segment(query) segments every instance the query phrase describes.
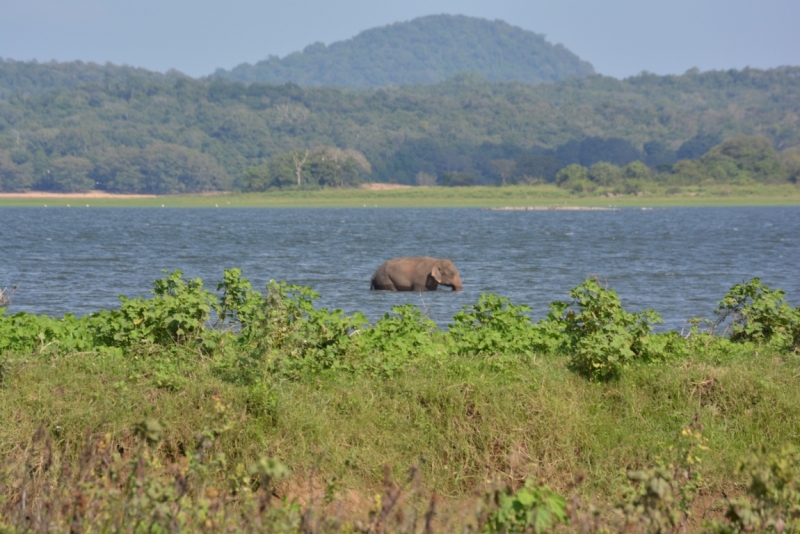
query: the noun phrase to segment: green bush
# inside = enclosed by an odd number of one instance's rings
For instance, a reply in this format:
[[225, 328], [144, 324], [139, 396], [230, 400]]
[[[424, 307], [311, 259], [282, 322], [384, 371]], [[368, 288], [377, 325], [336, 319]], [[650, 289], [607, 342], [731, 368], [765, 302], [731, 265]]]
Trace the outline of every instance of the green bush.
[[737, 474], [746, 476], [746, 496], [727, 499], [725, 518], [726, 522], [715, 522], [710, 525], [712, 531], [721, 534], [748, 532], [800, 532], [800, 449], [793, 445], [786, 445], [777, 453], [770, 453], [764, 445], [753, 448], [750, 454], [741, 460], [737, 468]]
[[210, 318], [210, 312], [216, 300], [212, 293], [204, 289], [200, 278], [184, 281], [180, 270], [175, 270], [165, 278], [154, 281], [153, 299], [129, 299], [120, 295], [121, 306], [118, 310], [98, 312], [89, 318], [96, 331], [98, 341], [108, 346], [131, 347], [146, 343], [163, 345], [188, 343], [192, 341], [202, 342], [202, 335]]
[[393, 374], [410, 361], [434, 357], [438, 346], [435, 337], [437, 330], [436, 323], [423, 315], [417, 306], [407, 304], [392, 307], [393, 316], [387, 313], [372, 327], [363, 330], [359, 337], [359, 348], [366, 357], [373, 356], [364, 362], [365, 366], [379, 371], [387, 376]]
[[449, 329], [457, 354], [480, 354], [486, 356], [529, 353], [534, 347], [530, 317], [524, 314], [532, 309], [525, 305], [513, 305], [508, 298], [483, 293], [477, 304], [465, 307], [455, 315]]
[[89, 350], [95, 347], [95, 336], [91, 321], [86, 318], [76, 318], [70, 314], [65, 315], [62, 319], [51, 318], [43, 315], [39, 316], [22, 312], [8, 316], [5, 309], [0, 309], [0, 353], [6, 352], [25, 353], [42, 352], [53, 349], [84, 351]]
[[[464, 307], [454, 316], [448, 332], [442, 332], [413, 305], [397, 306], [371, 327], [363, 314], [344, 315], [341, 310], [316, 309], [313, 302], [320, 296], [309, 288], [271, 281], [263, 297], [236, 268], [224, 271], [222, 281], [216, 287], [218, 296], [203, 288], [201, 279], [185, 280], [177, 270], [154, 282], [153, 298], [120, 299], [120, 307], [77, 318], [69, 314], [59, 319], [22, 313], [11, 315], [0, 308], [0, 353], [40, 353], [52, 351], [118, 351], [148, 354], [163, 348], [182, 347], [177, 351], [167, 350], [160, 355], [183, 360], [187, 351], [214, 357], [217, 368], [232, 380], [252, 381], [267, 373], [277, 373], [291, 378], [332, 368], [391, 376], [412, 363], [429, 365], [445, 355], [478, 356], [494, 366], [535, 354], [567, 353], [571, 369], [590, 379], [603, 381], [619, 377], [623, 369], [635, 362], [652, 362], [686, 358], [691, 350], [718, 362], [731, 357], [742, 343], [771, 343], [777, 350], [796, 349], [800, 343], [800, 310], [785, 303], [782, 290], [771, 290], [756, 278], [733, 287], [718, 305], [716, 322], [710, 332], [699, 333], [696, 319], [687, 340], [675, 331], [653, 334], [652, 325], [662, 321], [653, 309], [631, 314], [623, 309], [617, 293], [590, 279], [570, 291], [571, 302], [553, 301], [548, 317], [532, 325], [528, 306], [512, 304], [508, 298], [483, 293], [476, 304]], [[729, 337], [712, 335], [724, 324]]]
[[660, 316], [651, 309], [636, 313], [629, 313], [623, 309], [617, 293], [601, 286], [596, 280], [589, 279], [569, 292], [573, 302], [554, 302], [550, 307], [564, 331], [565, 350], [571, 353], [570, 367], [580, 374], [592, 379], [605, 380], [618, 377], [623, 368], [638, 360], [658, 359], [663, 357], [667, 343], [651, 343], [652, 324], [661, 322]]
[[548, 532], [559, 523], [568, 523], [567, 518], [566, 499], [546, 486], [535, 484], [532, 480], [527, 480], [524, 486], [515, 492], [507, 486], [487, 493], [486, 498], [487, 519], [480, 530], [485, 533], [519, 533], [532, 532], [537, 534]]
[[298, 378], [302, 372], [315, 372], [344, 365], [345, 354], [354, 346], [353, 334], [368, 322], [361, 312], [348, 317], [340, 310], [316, 309], [312, 302], [320, 296], [310, 288], [271, 281], [267, 286], [267, 296], [247, 314], [247, 336], [242, 340], [251, 344], [250, 361], [265, 361], [270, 371]]
[[755, 277], [748, 282], [734, 285], [718, 304], [715, 314], [718, 318], [711, 330], [715, 330], [728, 323], [723, 335], [730, 329], [730, 340], [737, 342], [747, 341], [760, 342], [771, 342], [785, 348], [800, 348], [800, 308], [794, 308], [784, 301], [785, 292], [779, 289], [772, 290]]

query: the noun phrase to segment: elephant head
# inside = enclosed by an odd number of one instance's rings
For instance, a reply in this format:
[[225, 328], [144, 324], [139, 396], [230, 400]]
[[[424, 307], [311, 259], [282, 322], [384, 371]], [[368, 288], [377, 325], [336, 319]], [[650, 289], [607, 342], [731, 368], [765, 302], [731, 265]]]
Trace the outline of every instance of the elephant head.
[[450, 287], [455, 291], [462, 291], [462, 285], [458, 271], [452, 261], [448, 259], [442, 259], [435, 262], [431, 270], [430, 276], [435, 280], [437, 284]]

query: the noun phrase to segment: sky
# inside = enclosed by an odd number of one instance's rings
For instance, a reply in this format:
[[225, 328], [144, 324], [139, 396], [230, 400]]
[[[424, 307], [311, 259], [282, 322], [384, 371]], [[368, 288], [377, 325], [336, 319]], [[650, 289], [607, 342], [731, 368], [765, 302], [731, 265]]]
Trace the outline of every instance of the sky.
[[545, 35], [552, 44], [560, 43], [589, 63], [601, 74], [622, 78], [646, 71], [658, 74], [681, 74], [694, 67], [703, 71], [800, 65], [800, 0], [338, 0], [0, 0], [0, 57], [15, 60], [109, 62], [164, 72], [172, 68], [194, 77], [208, 75], [220, 67], [229, 69], [243, 62], [254, 63], [271, 55], [284, 56], [317, 41], [329, 44], [352, 37], [366, 29], [433, 14], [458, 14], [502, 21]]

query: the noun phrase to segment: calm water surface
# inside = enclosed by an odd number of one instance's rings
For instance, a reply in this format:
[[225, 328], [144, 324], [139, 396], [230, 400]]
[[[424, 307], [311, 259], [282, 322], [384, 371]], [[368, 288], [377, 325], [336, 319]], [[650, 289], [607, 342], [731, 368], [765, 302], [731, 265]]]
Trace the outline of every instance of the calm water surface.
[[[82, 314], [119, 305], [117, 295], [148, 295], [154, 279], [162, 277], [162, 270], [181, 269], [186, 277], [201, 277], [211, 290], [220, 281], [223, 269], [238, 266], [259, 290], [271, 279], [312, 286], [322, 296], [318, 305], [363, 312], [374, 321], [396, 304], [409, 302], [428, 306], [431, 316], [443, 326], [463, 306], [476, 302], [481, 292], [496, 293], [533, 307], [533, 318], [543, 317], [551, 300], [568, 300], [568, 291], [590, 276], [597, 276], [619, 293], [628, 311], [653, 308], [663, 316], [666, 327], [680, 329], [690, 317], [710, 317], [716, 303], [732, 285], [758, 275], [769, 287], [785, 289], [789, 303], [800, 306], [800, 207], [625, 209], [617, 211], [493, 211], [474, 209], [244, 209], [24, 208], [0, 207], [0, 288], [18, 285], [11, 310], [50, 314]], [[421, 294], [369, 292], [370, 275], [386, 259], [410, 254], [452, 258], [460, 272], [465, 290], [457, 294], [446, 290]]]

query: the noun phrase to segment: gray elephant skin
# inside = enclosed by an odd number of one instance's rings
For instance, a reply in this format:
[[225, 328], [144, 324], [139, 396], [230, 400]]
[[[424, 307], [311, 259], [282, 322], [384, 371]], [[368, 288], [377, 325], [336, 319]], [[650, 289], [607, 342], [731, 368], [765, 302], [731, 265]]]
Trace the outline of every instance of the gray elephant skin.
[[439, 285], [451, 287], [455, 291], [462, 291], [462, 284], [458, 271], [450, 259], [440, 259], [429, 257], [404, 257], [389, 260], [382, 264], [375, 272], [371, 280], [370, 290], [409, 291], [429, 291], [436, 290]]

